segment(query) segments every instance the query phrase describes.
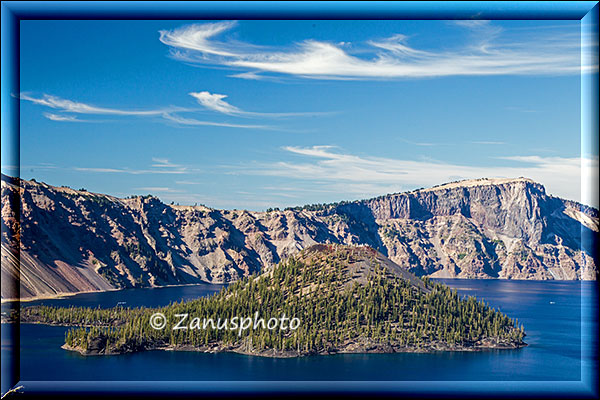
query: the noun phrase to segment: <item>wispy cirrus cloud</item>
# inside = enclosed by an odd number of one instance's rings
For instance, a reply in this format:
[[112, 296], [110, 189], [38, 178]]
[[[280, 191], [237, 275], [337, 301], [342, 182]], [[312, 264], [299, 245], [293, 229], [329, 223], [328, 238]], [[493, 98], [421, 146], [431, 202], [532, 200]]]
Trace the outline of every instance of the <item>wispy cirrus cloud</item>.
[[185, 169], [168, 169], [164, 170], [152, 169], [140, 169], [118, 168], [91, 167], [90, 167], [73, 167], [72, 169], [76, 171], [82, 172], [105, 173], [128, 174], [136, 175], [143, 174], [184, 174], [190, 172]]
[[141, 174], [184, 174], [197, 171], [187, 166], [170, 162], [170, 160], [166, 158], [152, 157], [152, 163], [149, 168], [141, 168], [141, 169], [105, 167], [73, 167], [72, 170], [82, 172], [103, 173], [126, 174], [138, 175]]
[[470, 143], [474, 144], [483, 145], [505, 145], [506, 143], [502, 141], [471, 141]]
[[239, 50], [239, 46], [231, 42], [221, 42], [214, 40], [214, 37], [234, 27], [237, 23], [233, 21], [225, 21], [227, 22], [210, 23], [186, 26], [172, 31], [164, 30], [159, 31], [160, 37], [160, 41], [173, 47], [182, 49], [199, 51], [205, 54], [212, 55], [230, 57], [236, 56]]
[[183, 165], [171, 163], [169, 159], [165, 158], [161, 158], [153, 157], [152, 160], [153, 164], [151, 165], [152, 167], [163, 168], [173, 168], [180, 169], [185, 167], [181, 166]]
[[40, 97], [34, 97], [27, 93], [20, 93], [20, 99], [32, 102], [32, 103], [56, 109], [64, 112], [84, 114], [109, 115], [136, 116], [153, 116], [178, 111], [186, 111], [182, 108], [172, 107], [167, 108], [144, 110], [127, 110], [112, 108], [101, 107], [61, 98], [53, 95], [44, 94]]
[[73, 116], [61, 115], [50, 113], [45, 112], [44, 111], [43, 116], [50, 120], [54, 121], [63, 122], [89, 122], [89, 121], [78, 119], [77, 117]]
[[151, 193], [184, 193], [184, 191], [171, 188], [167, 187], [160, 187], [153, 186], [149, 187], [142, 187], [134, 188], [134, 190], [139, 191], [145, 191]]
[[205, 91], [200, 92], [190, 92], [189, 94], [197, 100], [200, 104], [209, 109], [215, 111], [227, 114], [237, 114], [242, 113], [242, 110], [230, 104], [223, 100], [227, 97], [227, 95], [212, 93]]
[[479, 29], [483, 27], [488, 27], [492, 24], [490, 20], [478, 20], [472, 19], [474, 20], [456, 20], [450, 21], [451, 24], [471, 29]]
[[400, 139], [401, 141], [407, 143], [411, 145], [425, 147], [441, 146], [445, 146], [449, 144], [448, 143], [428, 142], [416, 142], [401, 138]]
[[176, 123], [180, 125], [197, 126], [206, 126], [227, 127], [232, 128], [255, 129], [274, 129], [273, 127], [266, 125], [240, 124], [222, 122], [218, 122], [204, 121], [191, 118], [187, 118], [176, 115], [171, 114], [167, 114], [162, 117], [168, 120]]
[[195, 181], [191, 181], [181, 180], [179, 181], [175, 181], [175, 184], [184, 185], [201, 185], [205, 183]]
[[[64, 114], [57, 114], [45, 112], [42, 114], [48, 119], [59, 122], [99, 122], [90, 120], [81, 120], [69, 113], [100, 115], [144, 117], [157, 117], [180, 126], [208, 126], [229, 128], [252, 129], [291, 131], [287, 129], [263, 124], [245, 124], [225, 122], [200, 120], [179, 115], [181, 113], [190, 113], [196, 110], [174, 106], [162, 108], [142, 110], [127, 110], [114, 108], [102, 107], [44, 94], [40, 97], [35, 97], [22, 92], [19, 98], [36, 104], [58, 110]], [[191, 92], [190, 94], [202, 105], [210, 110], [233, 116], [272, 117], [313, 116], [331, 114], [331, 112], [280, 113], [261, 113], [244, 111], [222, 100], [227, 97], [226, 95], [214, 94], [207, 92]]]
[[451, 50], [418, 49], [409, 45], [407, 36], [398, 34], [382, 39], [375, 39], [367, 42], [368, 48], [360, 54], [352, 54], [341, 44], [306, 39], [291, 48], [271, 48], [218, 38], [235, 27], [235, 23], [227, 22], [188, 25], [177, 29], [160, 31], [160, 41], [171, 48], [171, 57], [190, 63], [227, 66], [244, 71], [236, 77], [258, 79], [260, 73], [289, 75], [306, 78], [325, 79], [388, 79], [454, 76], [579, 74], [582, 69], [580, 62], [580, 40], [571, 33], [558, 29], [549, 32], [532, 29], [530, 35], [521, 35], [517, 38], [505, 34], [501, 29], [483, 21], [463, 21], [454, 23], [462, 29], [467, 28], [478, 35], [472, 35], [472, 42], [462, 47]]
[[161, 108], [141, 110], [130, 110], [106, 107], [102, 107], [58, 97], [52, 95], [44, 94], [39, 97], [35, 97], [27, 93], [21, 93], [19, 97], [20, 99], [57, 110], [64, 114], [57, 114], [44, 112], [43, 115], [48, 119], [59, 122], [98, 122], [89, 120], [81, 120], [70, 114], [103, 115], [138, 117], [157, 117], [178, 125], [189, 126], [209, 126], [231, 128], [254, 129], [274, 129], [274, 127], [263, 125], [239, 124], [224, 122], [207, 121], [183, 117], [177, 113], [189, 113], [195, 111], [192, 109], [172, 106]]
[[211, 93], [207, 91], [203, 91], [199, 92], [190, 92], [189, 94], [197, 100], [199, 104], [210, 110], [234, 116], [251, 117], [288, 117], [311, 116], [334, 114], [330, 112], [302, 112], [280, 113], [274, 113], [270, 112], [268, 113], [244, 111], [237, 107], [232, 105], [223, 99], [229, 97], [223, 94]]
[[[310, 182], [316, 188], [334, 189], [346, 197], [363, 198], [389, 193], [436, 185], [440, 183], [463, 179], [492, 178], [514, 178], [522, 176], [530, 178], [545, 185], [548, 192], [568, 199], [581, 200], [580, 182], [582, 174], [598, 175], [598, 159], [583, 159], [576, 157], [509, 156], [501, 158], [505, 162], [490, 166], [480, 166], [464, 165], [432, 160], [414, 160], [377, 157], [366, 157], [342, 152], [335, 146], [324, 145], [320, 146], [302, 147], [288, 146], [281, 149], [286, 153], [306, 157], [301, 161], [281, 161], [269, 163], [257, 163], [246, 165], [236, 171], [240, 174], [271, 176]], [[506, 161], [513, 161], [512, 165], [506, 166]]]

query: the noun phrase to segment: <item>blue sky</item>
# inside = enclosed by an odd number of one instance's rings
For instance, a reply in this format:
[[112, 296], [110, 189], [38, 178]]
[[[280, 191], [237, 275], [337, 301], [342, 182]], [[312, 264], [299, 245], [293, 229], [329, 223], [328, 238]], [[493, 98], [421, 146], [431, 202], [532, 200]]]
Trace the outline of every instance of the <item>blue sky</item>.
[[[551, 194], [579, 201], [582, 168], [597, 172], [597, 157], [580, 161], [580, 21], [105, 21], [21, 21], [20, 54], [20, 121], [21, 177], [123, 197], [133, 194], [154, 194], [166, 202], [252, 210], [365, 198], [439, 184], [459, 179], [526, 176], [543, 183]], [[10, 166], [1, 166], [10, 175]]]

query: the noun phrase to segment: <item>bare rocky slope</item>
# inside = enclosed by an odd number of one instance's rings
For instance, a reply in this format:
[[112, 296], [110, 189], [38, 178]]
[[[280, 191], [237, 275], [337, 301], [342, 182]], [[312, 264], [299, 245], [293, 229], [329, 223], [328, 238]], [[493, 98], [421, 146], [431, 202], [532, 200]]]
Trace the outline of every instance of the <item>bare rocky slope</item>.
[[547, 195], [543, 186], [525, 178], [461, 181], [424, 189], [366, 200], [261, 212], [213, 209], [202, 206], [177, 206], [164, 204], [157, 197], [141, 196], [125, 199], [2, 176], [2, 299], [18, 297], [19, 286], [11, 283], [20, 277], [20, 297], [24, 298], [93, 290], [205, 282], [218, 283], [229, 282], [275, 265], [282, 259], [316, 243], [365, 244], [379, 250], [393, 261], [419, 276], [475, 278], [528, 279], [597, 279], [596, 243], [598, 234], [598, 211], [574, 202]]

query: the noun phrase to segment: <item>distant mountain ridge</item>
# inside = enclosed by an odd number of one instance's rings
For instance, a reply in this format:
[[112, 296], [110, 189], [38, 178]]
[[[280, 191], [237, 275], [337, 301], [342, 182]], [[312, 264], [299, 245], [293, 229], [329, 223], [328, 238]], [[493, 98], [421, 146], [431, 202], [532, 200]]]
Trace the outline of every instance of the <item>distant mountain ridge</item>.
[[19, 263], [15, 249], [20, 248], [20, 296], [27, 297], [119, 288], [207, 282], [220, 283], [233, 281], [265, 268], [270, 268], [286, 257], [316, 243], [365, 244], [377, 249], [396, 263], [419, 276], [474, 278], [528, 279], [597, 279], [597, 264], [598, 210], [574, 202], [547, 195], [543, 186], [528, 179], [484, 179], [454, 182], [427, 189], [388, 195], [366, 200], [262, 212], [211, 209], [203, 206], [177, 206], [164, 204], [157, 197], [141, 196], [125, 199], [2, 176], [2, 298], [17, 298], [17, 287], [6, 283], [17, 278]]

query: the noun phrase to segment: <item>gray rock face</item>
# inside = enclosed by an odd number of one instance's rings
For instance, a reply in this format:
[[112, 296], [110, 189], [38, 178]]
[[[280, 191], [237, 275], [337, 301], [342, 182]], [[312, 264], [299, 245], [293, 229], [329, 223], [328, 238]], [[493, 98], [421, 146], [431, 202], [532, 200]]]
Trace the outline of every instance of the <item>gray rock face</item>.
[[598, 233], [598, 210], [547, 195], [543, 186], [526, 178], [511, 180], [487, 180], [465, 181], [413, 192], [392, 195], [361, 202], [364, 208], [369, 209], [380, 229], [385, 247], [391, 259], [406, 266], [415, 273], [442, 277], [533, 279], [595, 279], [596, 269], [595, 243]]
[[[527, 179], [462, 181], [427, 189], [347, 203], [301, 207], [281, 211], [259, 212], [217, 210], [199, 206], [169, 206], [150, 196], [123, 199], [2, 176], [2, 298], [28, 297], [117, 288], [207, 282], [218, 283], [229, 282], [276, 264], [282, 259], [316, 243], [368, 244], [411, 272], [438, 277], [524, 279], [597, 279], [596, 241], [598, 234], [598, 210], [547, 195], [543, 186]], [[13, 282], [20, 277], [20, 287]]]

